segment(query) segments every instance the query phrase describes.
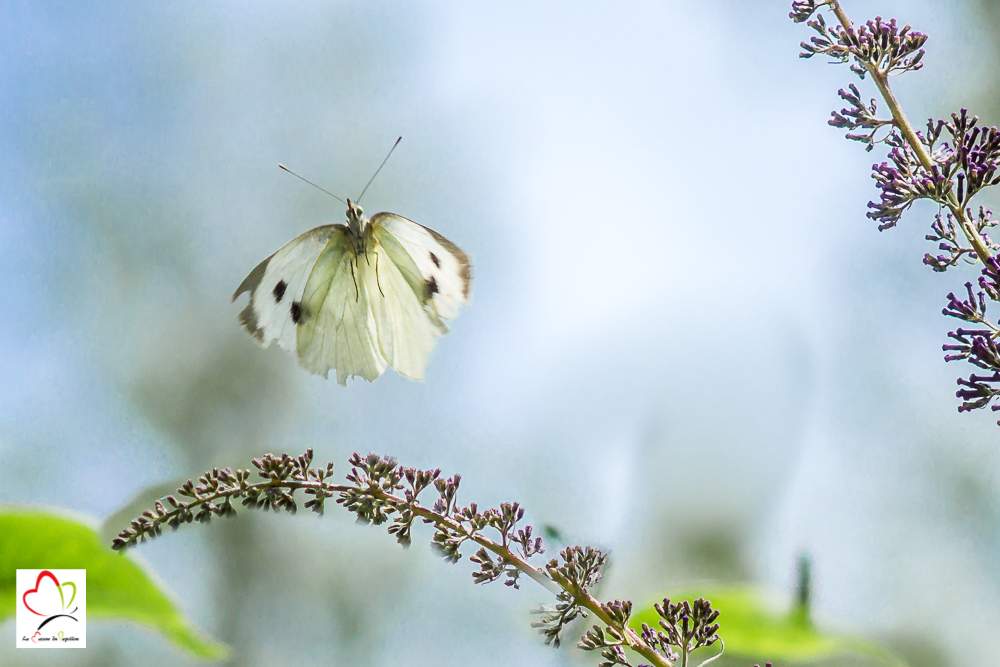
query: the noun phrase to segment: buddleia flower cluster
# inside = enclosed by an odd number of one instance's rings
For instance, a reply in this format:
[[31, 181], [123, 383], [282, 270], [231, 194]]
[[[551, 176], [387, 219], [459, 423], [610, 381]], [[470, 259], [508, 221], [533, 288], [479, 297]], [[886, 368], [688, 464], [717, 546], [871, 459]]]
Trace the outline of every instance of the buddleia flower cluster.
[[1000, 128], [986, 125], [964, 108], [943, 119], [930, 119], [920, 128], [911, 125], [890, 86], [890, 77], [921, 69], [928, 36], [892, 19], [875, 18], [859, 26], [852, 24], [839, 0], [803, 0], [791, 4], [790, 19], [807, 25], [814, 34], [801, 44], [801, 58], [825, 57], [833, 62], [847, 64], [860, 79], [870, 81], [881, 100], [867, 97], [854, 82], [837, 92], [845, 106], [832, 112], [828, 124], [844, 131], [847, 139], [862, 143], [868, 151], [884, 146], [885, 159], [871, 166], [878, 198], [868, 203], [868, 216], [881, 232], [894, 228], [915, 202], [926, 200], [938, 207], [925, 237], [935, 248], [923, 256], [923, 263], [935, 272], [945, 272], [958, 266], [978, 268], [980, 275], [964, 283], [964, 289], [947, 294], [943, 315], [961, 320], [964, 324], [948, 334], [949, 341], [943, 346], [946, 362], [968, 362], [975, 370], [958, 380], [959, 412], [989, 407], [994, 411], [1000, 410], [1000, 352], [997, 345], [1000, 327], [987, 309], [1000, 300], [1000, 267], [995, 258], [1000, 246], [991, 238], [998, 221], [990, 210], [974, 200], [987, 188], [1000, 184]]
[[591, 546], [570, 546], [543, 563], [545, 545], [532, 526], [524, 522], [525, 510], [518, 502], [509, 502], [483, 509], [474, 502], [465, 503], [460, 499], [461, 476], [444, 476], [439, 469], [419, 469], [400, 465], [393, 457], [355, 453], [348, 459], [349, 469], [344, 483], [333, 482], [334, 464], [314, 466], [312, 449], [297, 456], [268, 454], [251, 460], [252, 469], [216, 468], [184, 484], [128, 524], [113, 541], [112, 548], [120, 551], [161, 535], [164, 528], [176, 529], [192, 522], [208, 523], [215, 517], [235, 517], [238, 507], [296, 513], [303, 495], [303, 508], [322, 515], [329, 498], [363, 523], [382, 526], [405, 548], [412, 544], [414, 523], [426, 524], [432, 532], [430, 543], [446, 562], [457, 563], [465, 556], [475, 567], [471, 577], [477, 585], [501, 581], [509, 588], [518, 589], [526, 576], [554, 594], [555, 603], [537, 610], [534, 625], [542, 634], [546, 643], [558, 647], [568, 626], [579, 619], [592, 617], [597, 621], [576, 644], [585, 651], [597, 651], [603, 660], [598, 664], [632, 666], [635, 655], [646, 661], [634, 664], [672, 667], [679, 658], [685, 666], [692, 651], [720, 646], [718, 614], [707, 600], [673, 602], [666, 600], [655, 608], [661, 617], [659, 628], [631, 628], [631, 601], [601, 602], [594, 593], [608, 563], [608, 553]]

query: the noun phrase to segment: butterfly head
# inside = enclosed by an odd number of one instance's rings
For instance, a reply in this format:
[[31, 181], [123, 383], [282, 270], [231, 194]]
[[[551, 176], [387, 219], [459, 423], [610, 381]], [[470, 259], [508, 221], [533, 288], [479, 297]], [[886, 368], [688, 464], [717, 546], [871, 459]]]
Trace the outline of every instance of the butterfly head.
[[365, 221], [363, 209], [349, 198], [347, 200], [347, 213], [346, 211], [348, 226], [355, 235], [360, 236], [363, 230]]

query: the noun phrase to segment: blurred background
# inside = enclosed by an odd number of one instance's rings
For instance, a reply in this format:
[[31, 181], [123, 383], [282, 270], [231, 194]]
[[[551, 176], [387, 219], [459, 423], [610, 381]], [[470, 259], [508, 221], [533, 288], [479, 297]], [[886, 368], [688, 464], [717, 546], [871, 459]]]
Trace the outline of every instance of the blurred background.
[[[987, 664], [995, 659], [1000, 611], [1000, 448], [992, 414], [957, 415], [953, 379], [967, 369], [942, 363], [940, 346], [952, 324], [939, 315], [946, 294], [974, 275], [968, 268], [937, 276], [920, 263], [932, 209], [915, 210], [897, 230], [880, 234], [864, 215], [873, 190], [867, 169], [875, 159], [825, 124], [849, 71], [796, 57], [806, 30], [787, 21], [787, 4], [731, 1], [642, 3], [122, 3], [5, 2], [0, 9], [0, 275], [5, 293], [0, 331], [0, 502], [69, 508], [101, 520], [145, 488], [269, 451], [316, 450], [317, 460], [343, 463], [352, 451], [390, 453], [409, 465], [463, 473], [465, 501], [519, 500], [536, 524], [553, 524], [568, 541], [601, 545], [613, 554], [602, 595], [647, 602], [679, 588], [737, 581], [790, 592], [798, 554], [812, 555], [814, 615], [825, 627], [886, 643], [915, 665]], [[539, 588], [475, 587], [466, 561], [450, 567], [431, 553], [427, 530], [404, 552], [386, 535], [333, 510], [324, 519], [253, 514], [157, 540], [136, 550], [199, 627], [234, 646], [234, 665], [592, 665], [593, 656], [545, 647], [529, 625], [528, 610], [548, 600]], [[294, 235], [319, 224], [343, 221], [342, 206], [275, 169], [280, 160], [337, 192], [355, 194], [398, 134], [406, 139], [366, 196], [367, 211], [396, 211], [439, 230], [468, 252], [474, 263], [473, 301], [438, 345], [423, 384], [392, 376], [344, 388], [308, 374], [279, 349], [260, 350], [238, 325], [230, 294], [250, 269]], [[995, 123], [1000, 117], [991, 1], [856, 0], [845, 6], [854, 19], [894, 15], [931, 34], [924, 71], [897, 80], [898, 93], [914, 120], [968, 106]], [[86, 652], [18, 652], [0, 640], [0, 664], [181, 665], [197, 663], [141, 626], [92, 622]]]

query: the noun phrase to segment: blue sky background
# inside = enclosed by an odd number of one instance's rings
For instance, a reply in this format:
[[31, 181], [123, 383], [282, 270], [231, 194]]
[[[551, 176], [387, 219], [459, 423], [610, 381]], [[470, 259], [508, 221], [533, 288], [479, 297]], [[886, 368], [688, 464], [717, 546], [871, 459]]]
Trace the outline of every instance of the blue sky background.
[[[920, 265], [931, 209], [916, 209], [898, 230], [879, 234], [863, 214], [873, 191], [867, 171], [874, 158], [824, 124], [849, 71], [796, 57], [805, 29], [786, 20], [787, 3], [659, 3], [239, 3], [6, 3], [0, 11], [0, 273], [5, 293], [0, 341], [0, 501], [66, 507], [101, 519], [145, 487], [268, 451], [316, 449], [318, 458], [342, 463], [353, 450], [391, 453], [405, 463], [463, 473], [467, 499], [522, 502], [537, 523], [555, 523], [571, 540], [602, 545], [614, 554], [606, 595], [643, 601], [705, 581], [743, 581], [787, 591], [798, 553], [814, 557], [816, 616], [834, 628], [887, 640], [921, 665], [982, 664], [997, 651], [1000, 525], [998, 429], [989, 414], [956, 415], [953, 378], [965, 370], [941, 362], [944, 295], [974, 276], [967, 268], [940, 276]], [[540, 590], [472, 587], [467, 566], [445, 567], [420, 540], [407, 552], [334, 512], [325, 518], [246, 516], [222, 528], [184, 530], [138, 550], [200, 626], [237, 646], [239, 664], [398, 664], [553, 665], [576, 663], [580, 656], [543, 647], [529, 628], [526, 611], [546, 599]], [[260, 351], [239, 327], [228, 295], [255, 263], [304, 229], [343, 219], [342, 206], [277, 171], [279, 160], [344, 194], [355, 193], [399, 134], [406, 139], [366, 196], [367, 211], [393, 210], [437, 229], [468, 251], [475, 268], [472, 302], [436, 350], [424, 384], [391, 377], [347, 388], [309, 376], [278, 350]], [[925, 70], [898, 81], [899, 94], [914, 120], [982, 103], [996, 63], [973, 5], [859, 0], [847, 5], [854, 18], [896, 14], [931, 34]], [[94, 625], [86, 656], [32, 657], [31, 664], [184, 664], [184, 657], [142, 628]], [[939, 610], [962, 607], [962, 623], [940, 623]], [[27, 660], [0, 642], [0, 663]]]

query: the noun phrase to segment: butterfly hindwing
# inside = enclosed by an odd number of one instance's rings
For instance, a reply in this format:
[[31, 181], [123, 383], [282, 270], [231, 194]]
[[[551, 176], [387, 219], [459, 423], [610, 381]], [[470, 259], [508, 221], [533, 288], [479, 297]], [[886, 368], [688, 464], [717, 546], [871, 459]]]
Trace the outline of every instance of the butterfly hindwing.
[[335, 369], [339, 384], [346, 384], [349, 377], [358, 376], [372, 382], [383, 373], [388, 364], [378, 348], [376, 330], [361, 265], [346, 230], [331, 241], [318, 259], [306, 283], [303, 295], [301, 319], [298, 325], [297, 353], [301, 365], [312, 372], [326, 376], [331, 369]]
[[263, 261], [247, 276], [234, 293], [233, 301], [246, 291], [250, 294], [250, 301], [240, 314], [240, 320], [244, 327], [265, 347], [276, 341], [280, 347], [294, 352], [296, 348], [296, 324], [294, 320], [296, 305], [301, 302], [307, 279], [331, 238], [337, 234], [342, 225], [326, 225], [309, 230], [286, 244], [272, 255]]
[[461, 306], [467, 302], [471, 279], [471, 266], [464, 252], [436, 231], [393, 213], [378, 213], [371, 218], [372, 234], [399, 269], [413, 290], [444, 329], [442, 319], [452, 319], [456, 317]]
[[423, 379], [428, 359], [436, 339], [443, 332], [440, 326], [429, 314], [399, 267], [392, 261], [385, 248], [376, 242], [368, 254], [368, 260], [361, 263], [362, 286], [371, 310], [378, 339], [378, 347], [383, 357], [392, 368], [405, 377], [416, 380]]

